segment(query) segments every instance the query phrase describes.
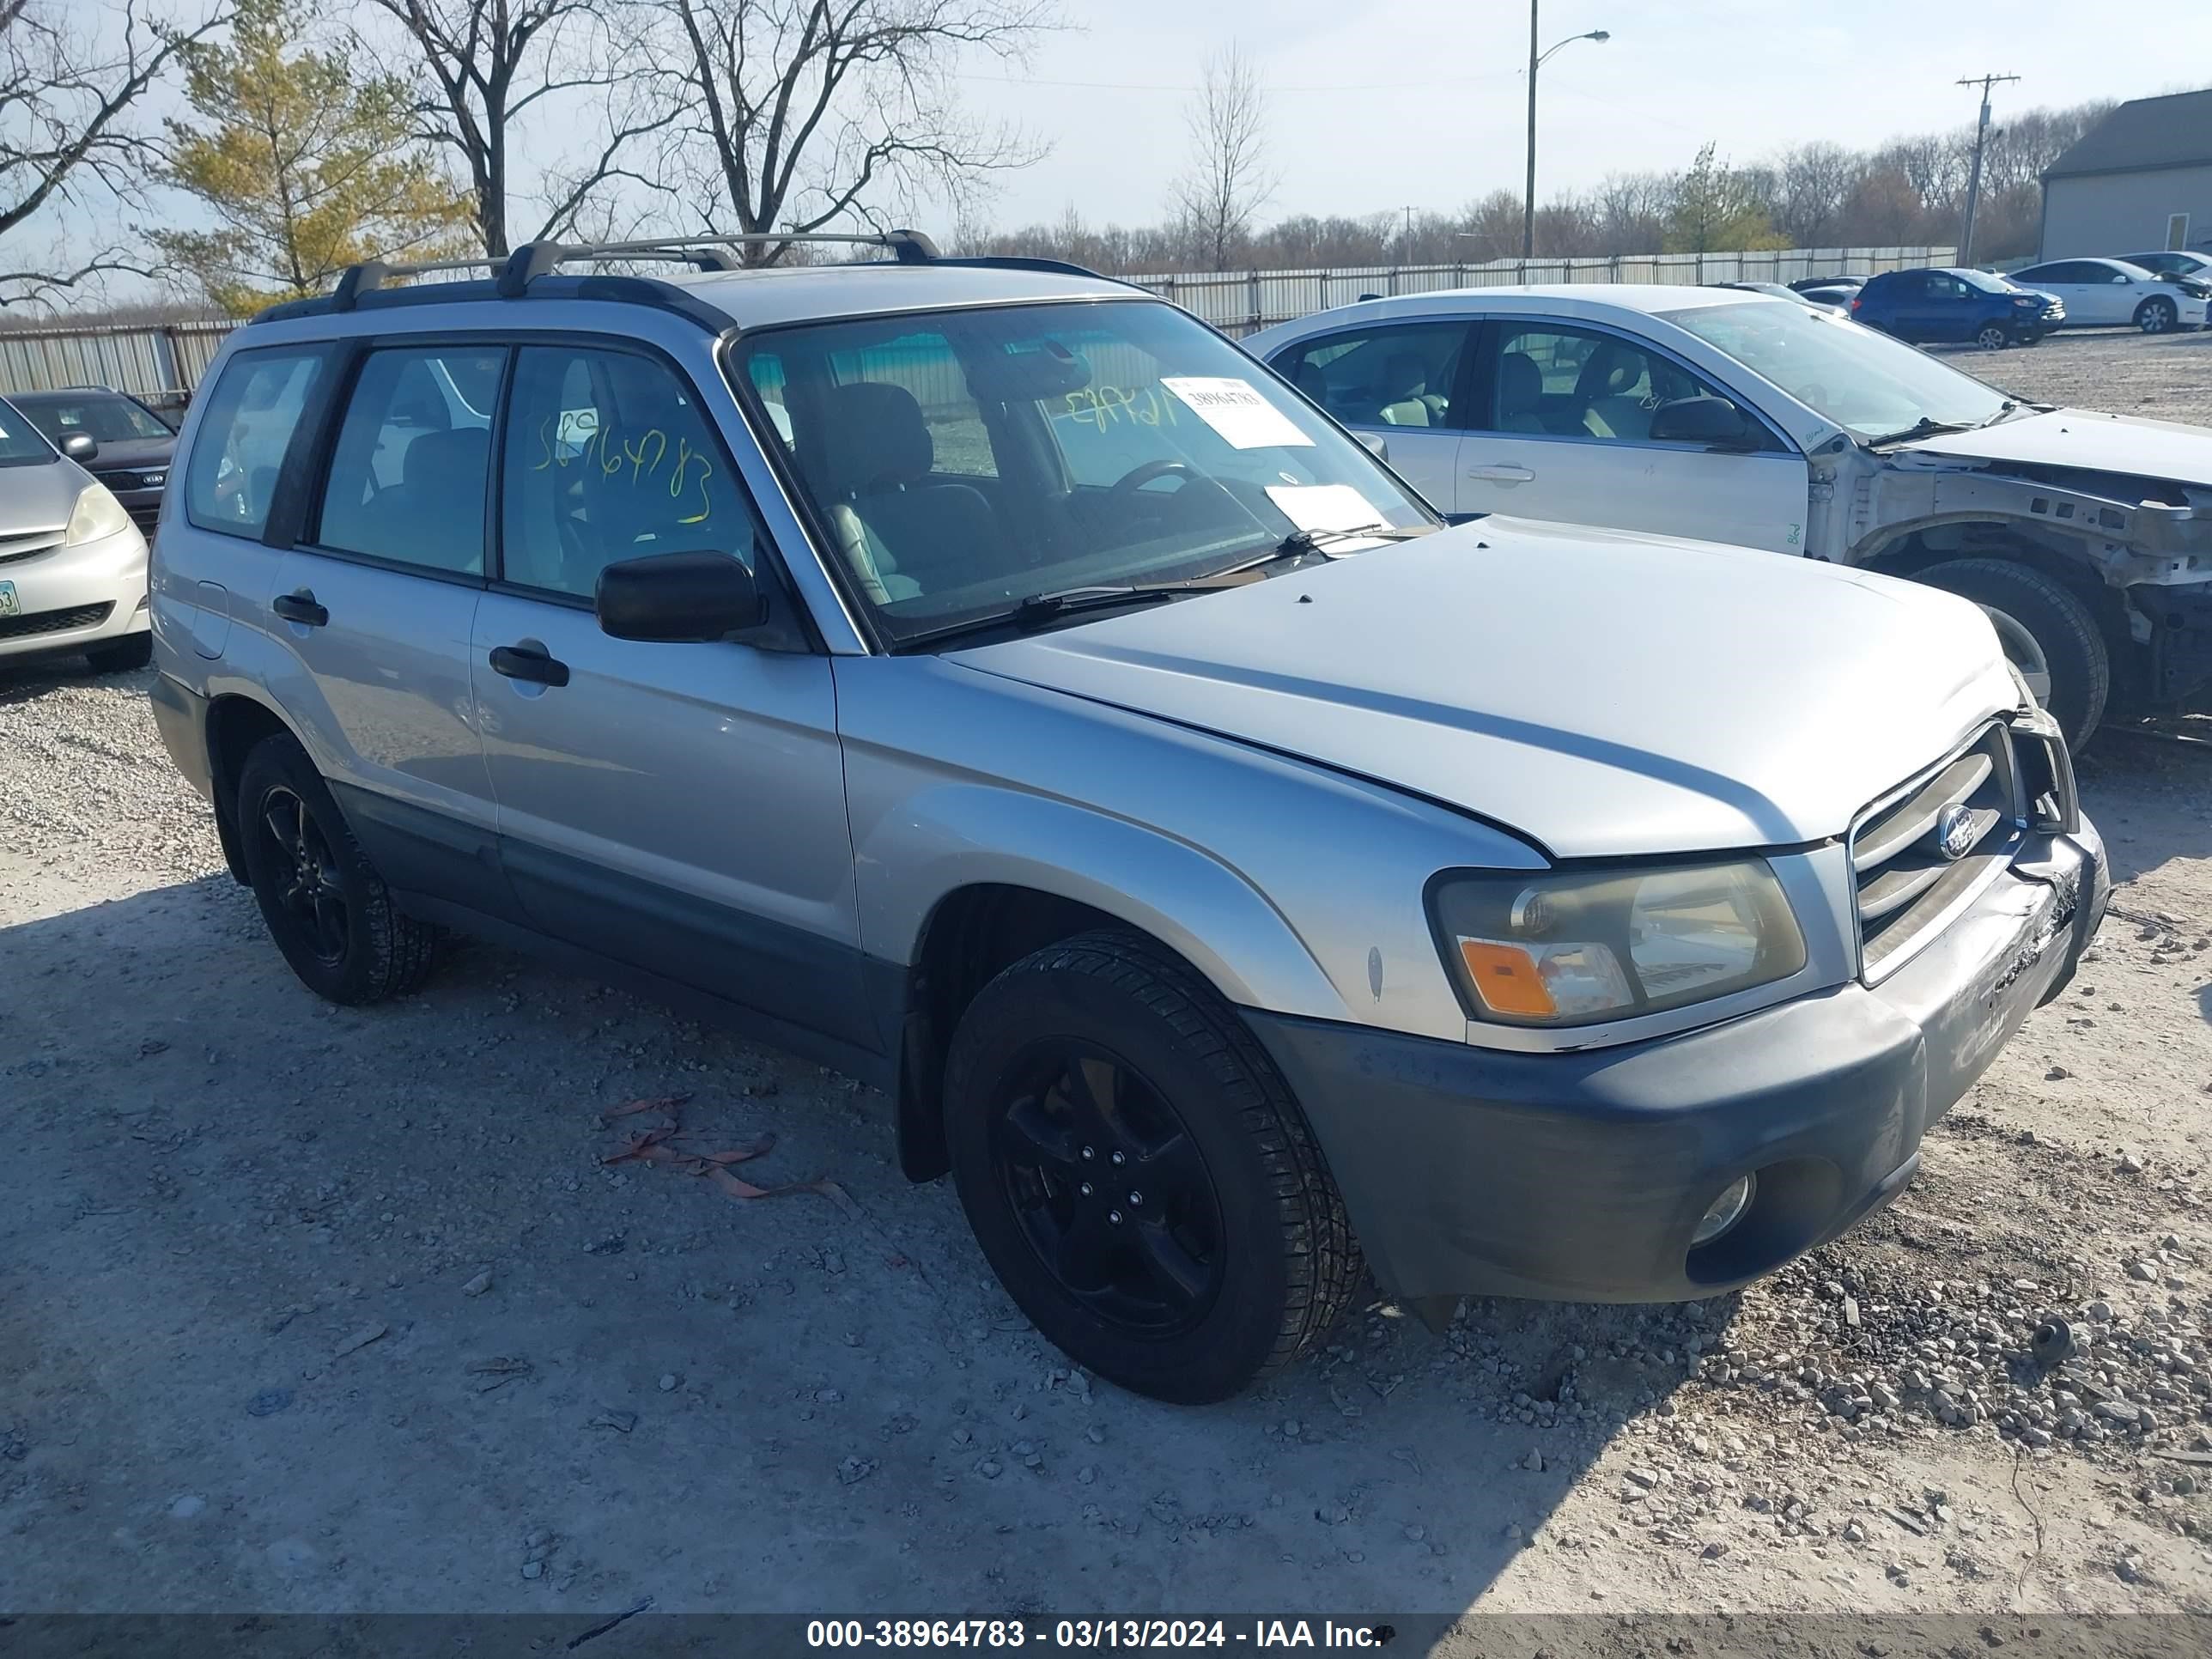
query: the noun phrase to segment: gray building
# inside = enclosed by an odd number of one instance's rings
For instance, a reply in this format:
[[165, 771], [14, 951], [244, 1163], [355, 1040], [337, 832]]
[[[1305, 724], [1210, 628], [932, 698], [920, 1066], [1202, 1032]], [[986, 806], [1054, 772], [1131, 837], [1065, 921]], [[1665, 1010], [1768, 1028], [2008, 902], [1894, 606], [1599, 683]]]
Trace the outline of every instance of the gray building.
[[2127, 101], [2083, 137], [2043, 173], [2043, 210], [2039, 259], [2106, 255], [2173, 247], [2212, 251], [2212, 88]]

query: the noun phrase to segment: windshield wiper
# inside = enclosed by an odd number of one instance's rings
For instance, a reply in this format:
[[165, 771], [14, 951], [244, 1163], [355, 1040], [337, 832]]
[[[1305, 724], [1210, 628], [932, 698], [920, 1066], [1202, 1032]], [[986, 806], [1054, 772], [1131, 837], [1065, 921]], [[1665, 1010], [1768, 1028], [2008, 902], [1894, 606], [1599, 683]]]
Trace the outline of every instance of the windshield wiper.
[[1152, 585], [1103, 586], [1082, 586], [1028, 596], [1018, 602], [1008, 617], [999, 619], [1022, 629], [1032, 628], [1065, 615], [1117, 606], [1162, 601], [1186, 596], [1198, 590], [1187, 582]]
[[1294, 529], [1269, 551], [1215, 572], [1205, 580], [1256, 569], [1278, 562], [1309, 556], [1337, 542], [1352, 539], [1398, 542], [1431, 533], [1437, 526], [1396, 527], [1378, 522], [1369, 526], [1322, 530]]
[[1903, 430], [1864, 440], [1867, 446], [1872, 447], [1912, 441], [1936, 434], [1968, 430], [1976, 423], [1937, 421], [1929, 416], [1923, 416], [1911, 427]]

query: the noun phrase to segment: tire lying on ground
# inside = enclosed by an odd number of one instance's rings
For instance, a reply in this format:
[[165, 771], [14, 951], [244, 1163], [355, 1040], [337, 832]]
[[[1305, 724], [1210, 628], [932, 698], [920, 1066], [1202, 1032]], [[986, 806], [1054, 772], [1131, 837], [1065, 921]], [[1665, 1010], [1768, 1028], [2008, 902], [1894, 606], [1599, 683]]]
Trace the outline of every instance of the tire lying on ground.
[[2059, 723], [2071, 748], [2078, 751], [2086, 744], [2103, 717], [2110, 690], [2110, 660], [2104, 637], [2087, 605], [2063, 584], [2028, 565], [1992, 557], [1946, 562], [1919, 572], [1917, 580], [1977, 603], [1989, 615], [2008, 656]]

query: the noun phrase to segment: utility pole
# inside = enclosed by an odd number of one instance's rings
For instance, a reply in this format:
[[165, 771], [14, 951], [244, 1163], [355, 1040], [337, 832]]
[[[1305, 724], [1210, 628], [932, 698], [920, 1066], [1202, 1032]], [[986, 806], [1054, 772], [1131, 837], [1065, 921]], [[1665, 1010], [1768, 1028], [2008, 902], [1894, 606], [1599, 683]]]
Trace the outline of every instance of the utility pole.
[[1533, 257], [1533, 222], [1535, 185], [1537, 101], [1536, 86], [1539, 64], [1539, 0], [1530, 0], [1530, 41], [1528, 74], [1526, 168], [1524, 195], [1522, 261], [1524, 264]]
[[1972, 267], [1976, 216], [1986, 140], [1989, 135], [1990, 112], [1990, 94], [1994, 84], [2018, 82], [2019, 76], [1990, 74], [1979, 77], [1961, 77], [1956, 83], [1963, 87], [1978, 86], [1981, 89], [1981, 100], [1966, 199], [1960, 259], [1961, 266]]

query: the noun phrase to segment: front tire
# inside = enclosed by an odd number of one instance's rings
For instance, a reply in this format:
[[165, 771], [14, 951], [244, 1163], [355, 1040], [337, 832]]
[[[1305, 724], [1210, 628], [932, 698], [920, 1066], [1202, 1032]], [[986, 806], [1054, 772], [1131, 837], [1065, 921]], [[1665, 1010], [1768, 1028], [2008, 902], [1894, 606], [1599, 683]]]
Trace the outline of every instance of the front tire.
[[954, 1182], [981, 1248], [1010, 1295], [1047, 1339], [1095, 1373], [1139, 1394], [1187, 1405], [1224, 1400], [1318, 1346], [1346, 1305], [1363, 1270], [1342, 1203], [1303, 1115], [1275, 1067], [1233, 1009], [1189, 968], [1142, 936], [1108, 930], [1047, 946], [1003, 971], [969, 1006], [951, 1041], [944, 1090]]
[[2013, 337], [2009, 330], [2002, 325], [1993, 323], [1983, 326], [1976, 334], [1976, 343], [1982, 349], [1987, 350], [2002, 350], [2013, 343]]
[[263, 739], [247, 754], [237, 790], [238, 823], [249, 881], [274, 941], [303, 984], [328, 1000], [347, 1006], [376, 1002], [419, 988], [434, 966], [438, 930], [400, 911], [356, 841], [309, 757], [292, 736], [278, 733]]
[[2008, 657], [2059, 724], [2071, 749], [2081, 750], [2101, 720], [2110, 694], [2111, 663], [2105, 640], [2087, 605], [2064, 585], [2031, 566], [1996, 558], [1974, 558], [1939, 564], [1920, 572], [1917, 580], [1975, 602], [1988, 614]]
[[2134, 316], [2135, 325], [2144, 334], [2158, 334], [2170, 331], [2177, 325], [2178, 310], [2172, 301], [2161, 297], [2154, 297], [2145, 301], [2137, 307]]

